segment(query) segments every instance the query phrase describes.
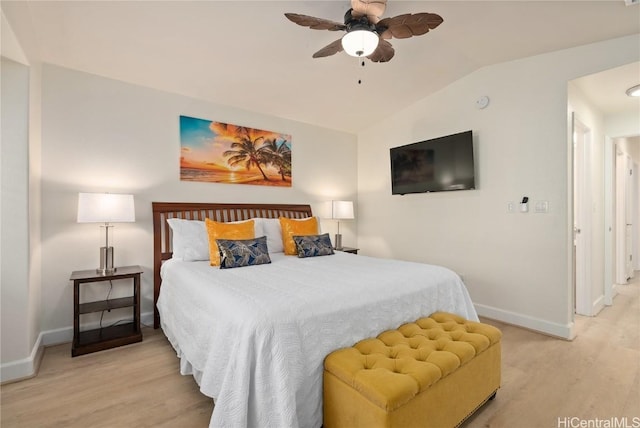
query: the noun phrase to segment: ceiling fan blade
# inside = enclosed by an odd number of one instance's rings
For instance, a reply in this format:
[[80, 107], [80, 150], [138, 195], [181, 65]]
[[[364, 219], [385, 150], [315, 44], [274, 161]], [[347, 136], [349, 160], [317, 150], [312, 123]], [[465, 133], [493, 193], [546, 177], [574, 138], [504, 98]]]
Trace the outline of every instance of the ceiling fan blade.
[[379, 22], [386, 8], [386, 0], [351, 0], [352, 14], [353, 18], [359, 18], [366, 15], [370, 23], [375, 24]]
[[318, 30], [325, 30], [334, 31], [345, 30], [346, 26], [340, 23], [324, 19], [310, 16], [292, 13], [285, 13], [285, 16], [291, 21], [299, 25], [313, 29]]
[[430, 13], [418, 13], [416, 14], [405, 14], [390, 18], [386, 18], [380, 21], [376, 26], [378, 32], [383, 39], [397, 38], [400, 39], [422, 35], [442, 24], [443, 20], [439, 15]]
[[389, 42], [381, 38], [379, 42], [378, 46], [374, 52], [367, 57], [373, 62], [387, 62], [392, 59], [395, 54], [395, 50]]
[[330, 56], [342, 51], [343, 50], [342, 43], [342, 39], [338, 39], [313, 54], [312, 58], [317, 58]]

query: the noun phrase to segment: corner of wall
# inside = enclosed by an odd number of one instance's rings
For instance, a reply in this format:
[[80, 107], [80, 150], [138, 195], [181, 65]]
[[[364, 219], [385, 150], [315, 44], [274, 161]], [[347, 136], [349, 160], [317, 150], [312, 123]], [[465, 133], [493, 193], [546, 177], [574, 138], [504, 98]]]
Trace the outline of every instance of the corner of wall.
[[43, 338], [43, 334], [41, 333], [35, 343], [30, 355], [26, 358], [15, 361], [13, 361], [0, 365], [0, 384], [28, 379], [36, 375], [44, 353]]
[[0, 27], [1, 35], [0, 39], [2, 40], [0, 54], [1, 56], [22, 64], [27, 65], [29, 64], [28, 60], [11, 26], [2, 10], [0, 10]]

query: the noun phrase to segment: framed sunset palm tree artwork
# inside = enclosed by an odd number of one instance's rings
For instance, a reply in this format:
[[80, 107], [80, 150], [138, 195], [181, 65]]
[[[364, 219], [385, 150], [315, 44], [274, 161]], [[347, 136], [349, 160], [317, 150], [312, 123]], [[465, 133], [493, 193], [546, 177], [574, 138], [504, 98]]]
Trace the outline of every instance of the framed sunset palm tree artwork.
[[291, 162], [291, 135], [185, 116], [180, 116], [180, 139], [181, 145], [180, 168], [180, 179], [184, 181], [195, 181], [292, 187]]

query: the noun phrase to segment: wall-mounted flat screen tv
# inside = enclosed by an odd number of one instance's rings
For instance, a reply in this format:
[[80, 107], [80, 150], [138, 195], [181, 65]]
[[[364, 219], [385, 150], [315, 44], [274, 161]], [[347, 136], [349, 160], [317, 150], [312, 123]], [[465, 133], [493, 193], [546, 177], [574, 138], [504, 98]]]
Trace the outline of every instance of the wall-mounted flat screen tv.
[[462, 190], [475, 189], [474, 156], [472, 130], [423, 141], [390, 149], [392, 190], [392, 194], [401, 194]]

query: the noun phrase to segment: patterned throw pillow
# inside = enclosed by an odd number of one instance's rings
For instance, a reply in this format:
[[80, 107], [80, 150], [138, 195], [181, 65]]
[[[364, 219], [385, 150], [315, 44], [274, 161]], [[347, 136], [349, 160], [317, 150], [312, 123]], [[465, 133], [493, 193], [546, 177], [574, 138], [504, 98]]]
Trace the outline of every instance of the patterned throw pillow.
[[271, 263], [268, 251], [266, 235], [255, 239], [238, 240], [218, 239], [216, 241], [219, 249], [220, 261], [220, 268], [224, 269]]
[[298, 256], [302, 258], [329, 255], [335, 254], [330, 240], [329, 233], [319, 235], [315, 235], [293, 236], [293, 239], [296, 245]]

